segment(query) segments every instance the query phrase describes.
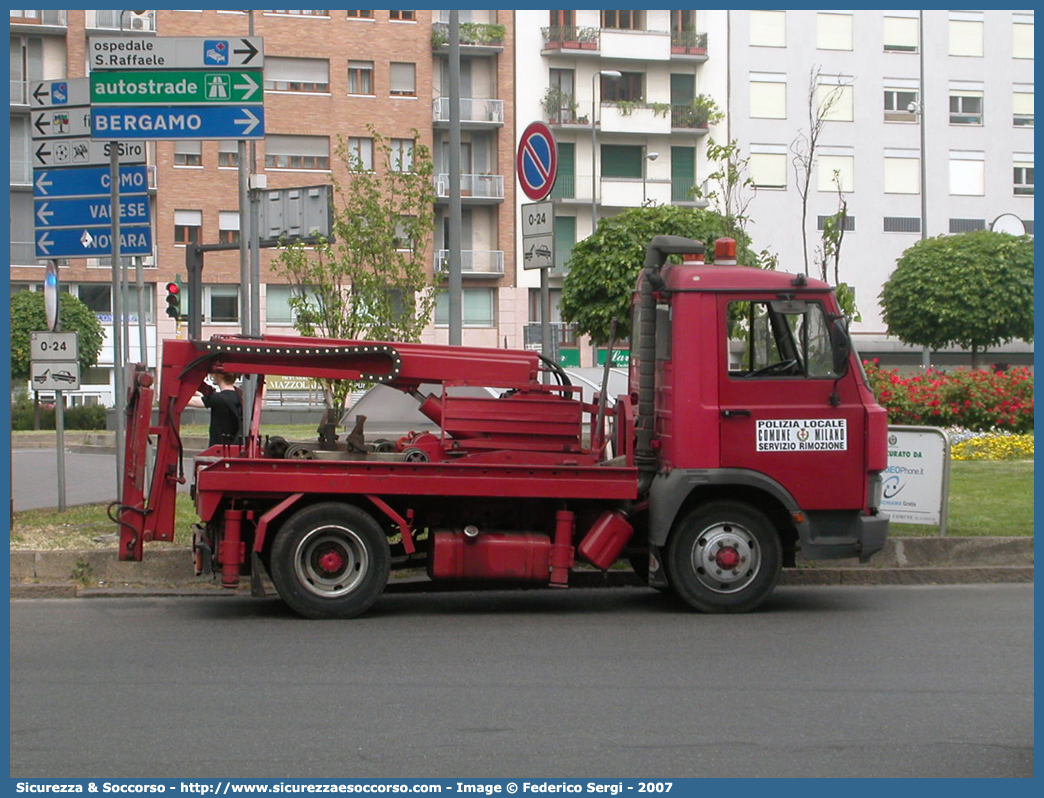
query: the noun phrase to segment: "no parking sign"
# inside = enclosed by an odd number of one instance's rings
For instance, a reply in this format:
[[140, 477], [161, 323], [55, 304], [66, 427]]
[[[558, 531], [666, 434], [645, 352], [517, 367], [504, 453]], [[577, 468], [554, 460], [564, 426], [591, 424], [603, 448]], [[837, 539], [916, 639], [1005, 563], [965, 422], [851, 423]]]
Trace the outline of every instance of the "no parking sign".
[[557, 146], [552, 132], [547, 125], [539, 121], [534, 121], [524, 130], [519, 143], [516, 159], [516, 169], [520, 185], [526, 196], [535, 201], [540, 201], [549, 195], [554, 185], [557, 174]]

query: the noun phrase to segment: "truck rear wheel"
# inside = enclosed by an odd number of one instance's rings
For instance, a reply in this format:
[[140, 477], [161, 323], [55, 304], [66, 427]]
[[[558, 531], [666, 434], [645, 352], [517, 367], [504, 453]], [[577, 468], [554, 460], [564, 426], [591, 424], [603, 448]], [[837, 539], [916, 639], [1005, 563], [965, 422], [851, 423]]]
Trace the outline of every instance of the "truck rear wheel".
[[737, 613], [752, 610], [767, 598], [777, 584], [781, 570], [782, 552], [779, 536], [765, 515], [749, 505], [734, 501], [716, 501], [696, 508], [682, 519], [672, 534], [668, 550], [668, 569], [672, 588], [679, 597], [695, 609], [709, 613]]
[[389, 575], [390, 559], [387, 538], [373, 518], [359, 508], [342, 503], [328, 502], [303, 508], [288, 519], [274, 539], [271, 554], [271, 577], [281, 597], [293, 610], [306, 617], [315, 619], [355, 617], [368, 609], [383, 592]]

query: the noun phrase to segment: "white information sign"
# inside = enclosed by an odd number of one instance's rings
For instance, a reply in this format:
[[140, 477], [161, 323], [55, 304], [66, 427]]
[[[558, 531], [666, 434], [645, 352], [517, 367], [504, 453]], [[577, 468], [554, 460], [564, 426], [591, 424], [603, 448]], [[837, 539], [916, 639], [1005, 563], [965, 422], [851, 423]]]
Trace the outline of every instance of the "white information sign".
[[30, 361], [74, 361], [78, 359], [78, 333], [74, 331], [66, 332], [50, 332], [36, 331], [30, 333]]
[[950, 450], [949, 441], [944, 430], [938, 428], [893, 426], [888, 429], [888, 466], [883, 475], [883, 495], [880, 509], [889, 515], [891, 522], [940, 525], [940, 535], [945, 533], [946, 510], [948, 497]]
[[80, 370], [78, 361], [42, 361], [32, 360], [31, 364], [31, 384], [34, 391], [62, 390], [60, 391], [79, 390], [80, 386]]

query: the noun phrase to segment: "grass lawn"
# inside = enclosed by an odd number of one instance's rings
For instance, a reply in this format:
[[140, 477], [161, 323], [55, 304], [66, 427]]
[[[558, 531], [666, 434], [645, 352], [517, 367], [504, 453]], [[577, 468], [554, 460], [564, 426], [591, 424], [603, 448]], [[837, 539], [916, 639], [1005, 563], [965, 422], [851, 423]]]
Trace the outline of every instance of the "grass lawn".
[[[955, 461], [952, 462], [947, 535], [952, 536], [1033, 536], [1033, 461]], [[15, 513], [11, 534], [11, 548], [38, 550], [55, 549], [110, 548], [115, 546], [115, 525], [107, 518], [105, 505], [84, 505], [68, 508], [64, 514], [51, 510], [32, 510]], [[175, 546], [186, 546], [191, 544], [191, 525], [199, 521], [188, 494], [178, 493]], [[891, 529], [894, 536], [930, 536], [938, 534], [938, 526], [906, 524], [893, 524]], [[294, 427], [293, 437], [302, 437], [299, 427]], [[153, 543], [148, 546], [160, 546], [169, 544]]]

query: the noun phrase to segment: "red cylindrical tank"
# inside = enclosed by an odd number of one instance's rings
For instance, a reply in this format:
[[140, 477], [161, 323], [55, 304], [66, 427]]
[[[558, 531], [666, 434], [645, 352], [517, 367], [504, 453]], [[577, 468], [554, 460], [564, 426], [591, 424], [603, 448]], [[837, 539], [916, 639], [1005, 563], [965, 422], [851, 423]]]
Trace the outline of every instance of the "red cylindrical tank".
[[547, 582], [549, 578], [550, 537], [536, 533], [485, 533], [472, 538], [455, 531], [436, 531], [433, 535], [432, 548], [428, 563], [428, 571], [432, 579], [473, 579], [518, 580]]
[[579, 554], [600, 569], [607, 570], [615, 561], [635, 531], [622, 511], [606, 511], [600, 516], [587, 533], [578, 548]]

